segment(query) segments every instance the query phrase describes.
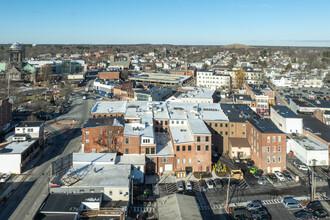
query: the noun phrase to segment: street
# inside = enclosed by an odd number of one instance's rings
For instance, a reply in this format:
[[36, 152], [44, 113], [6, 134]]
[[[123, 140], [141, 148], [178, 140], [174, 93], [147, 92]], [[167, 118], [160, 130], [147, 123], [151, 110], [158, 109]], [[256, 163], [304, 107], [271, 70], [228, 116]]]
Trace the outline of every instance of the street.
[[93, 100], [89, 99], [85, 100], [82, 99], [83, 93], [79, 92], [74, 92], [70, 99], [71, 103], [70, 110], [65, 114], [59, 117], [57, 121], [66, 120], [74, 120], [78, 122], [73, 130], [62, 131], [54, 126], [46, 124], [45, 129], [49, 130], [49, 135], [53, 137], [53, 143], [45, 148], [41, 158], [34, 166], [29, 166], [23, 175], [27, 175], [27, 170], [32, 169], [31, 173], [25, 179], [7, 201], [0, 209], [0, 213], [1, 219], [32, 219], [45, 198], [48, 196], [48, 184], [51, 162], [58, 158], [73, 152], [79, 152], [81, 145], [81, 128], [89, 118], [90, 114], [90, 110], [93, 104]]

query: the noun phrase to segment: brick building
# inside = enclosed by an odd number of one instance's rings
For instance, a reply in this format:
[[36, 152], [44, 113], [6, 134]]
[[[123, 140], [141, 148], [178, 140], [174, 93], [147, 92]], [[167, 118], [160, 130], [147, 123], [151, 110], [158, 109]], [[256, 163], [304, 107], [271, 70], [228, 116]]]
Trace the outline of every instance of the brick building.
[[269, 116], [270, 114], [270, 105], [276, 104], [275, 103], [275, 92], [268, 87], [268, 85], [262, 85], [246, 84], [245, 86], [247, 95], [250, 95], [252, 100], [255, 101], [255, 107], [251, 106], [253, 110], [257, 112], [259, 115], [264, 116]]
[[11, 120], [12, 106], [12, 104], [10, 103], [8, 98], [5, 99], [1, 100], [0, 101], [0, 133], [2, 133], [4, 129], [8, 126]]
[[123, 144], [123, 137], [124, 123], [123, 119], [114, 117], [110, 117], [108, 118], [100, 118], [94, 119], [96, 118], [89, 119], [85, 125], [82, 129], [82, 140], [83, 148], [85, 153], [113, 152], [118, 152], [123, 153], [122, 142]]
[[251, 159], [255, 162], [255, 166], [267, 173], [286, 170], [286, 134], [281, 131], [275, 126], [264, 120], [256, 118], [248, 119], [247, 126], [247, 136], [249, 143], [251, 146]]

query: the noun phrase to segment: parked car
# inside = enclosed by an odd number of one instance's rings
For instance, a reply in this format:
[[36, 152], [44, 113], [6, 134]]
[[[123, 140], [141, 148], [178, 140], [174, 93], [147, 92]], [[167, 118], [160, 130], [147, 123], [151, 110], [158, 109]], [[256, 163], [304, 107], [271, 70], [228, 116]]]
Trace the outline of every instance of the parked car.
[[300, 170], [306, 171], [310, 169], [305, 165], [301, 164], [302, 165], [297, 165], [297, 168]]
[[266, 207], [262, 207], [251, 211], [250, 213], [253, 219], [255, 219], [261, 216], [269, 214], [268, 213], [268, 209], [267, 211]]
[[214, 181], [216, 189], [217, 188], [223, 188], [223, 185], [221, 179], [215, 179]]
[[261, 201], [259, 200], [255, 200], [253, 201], [249, 203], [248, 203], [246, 207], [248, 211], [256, 210], [262, 207], [263, 206]]
[[300, 202], [291, 197], [285, 197], [283, 200], [283, 202], [285, 206], [285, 207], [290, 208], [300, 208], [301, 206], [301, 204], [299, 203]]
[[264, 177], [260, 177], [257, 182], [258, 182], [259, 185], [265, 185], [267, 183], [267, 179]]
[[255, 219], [258, 220], [271, 220], [272, 218], [269, 212], [268, 214], [260, 216], [257, 218]]
[[178, 191], [184, 191], [184, 185], [183, 181], [178, 181], [180, 182], [177, 182], [178, 187]]
[[10, 178], [11, 174], [12, 173], [6, 173], [2, 175], [0, 179], [0, 182], [5, 182]]
[[305, 165], [300, 161], [294, 161], [294, 163], [293, 161], [294, 165], [298, 167], [300, 165]]
[[252, 162], [251, 160], [247, 162], [247, 168], [250, 169], [253, 165], [254, 164], [253, 161]]
[[260, 169], [258, 170], [254, 173], [254, 175], [256, 178], [260, 178], [263, 174], [263, 170]]
[[207, 186], [209, 189], [213, 189], [214, 188], [213, 181], [211, 179], [206, 181], [207, 185]]
[[206, 191], [207, 186], [205, 180], [200, 180], [199, 182], [200, 188], [201, 186], [202, 191]]
[[252, 174], [255, 174], [258, 170], [258, 168], [254, 167], [252, 167], [249, 172]]
[[286, 170], [285, 169], [282, 173], [286, 178], [288, 180], [293, 180], [293, 179], [290, 173]]
[[234, 156], [233, 161], [236, 163], [240, 163], [240, 159], [235, 157]]
[[329, 216], [327, 211], [326, 210], [322, 208], [323, 209], [319, 209], [312, 212], [312, 213], [314, 217], [314, 218], [318, 219], [319, 218], [327, 218]]
[[251, 215], [246, 209], [242, 208], [238, 209], [235, 209], [232, 213], [233, 219], [236, 220], [247, 219], [251, 219]]
[[309, 211], [313, 211], [318, 209], [322, 209], [323, 207], [320, 201], [316, 200], [316, 201], [309, 202], [306, 207]]
[[273, 182], [273, 183], [278, 181], [277, 176], [276, 178], [275, 174], [270, 173], [268, 174], [267, 175], [268, 179], [272, 182]]
[[192, 192], [192, 186], [190, 181], [187, 181], [186, 184], [186, 189], [188, 192]]
[[285, 177], [284, 176], [281, 172], [277, 171], [274, 172], [274, 173], [277, 178], [281, 181], [285, 181]]
[[300, 219], [312, 219], [313, 217], [313, 215], [309, 212], [305, 210], [302, 210], [298, 211], [293, 214], [295, 218]]

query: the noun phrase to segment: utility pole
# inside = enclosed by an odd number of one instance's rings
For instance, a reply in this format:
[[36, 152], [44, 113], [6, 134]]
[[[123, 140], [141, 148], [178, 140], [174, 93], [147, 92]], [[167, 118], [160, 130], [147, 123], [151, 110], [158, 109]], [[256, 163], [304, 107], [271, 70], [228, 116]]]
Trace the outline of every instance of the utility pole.
[[227, 212], [228, 212], [228, 208], [229, 198], [229, 194], [230, 184], [231, 176], [229, 173], [229, 179], [227, 189], [226, 204], [226, 206], [225, 207]]

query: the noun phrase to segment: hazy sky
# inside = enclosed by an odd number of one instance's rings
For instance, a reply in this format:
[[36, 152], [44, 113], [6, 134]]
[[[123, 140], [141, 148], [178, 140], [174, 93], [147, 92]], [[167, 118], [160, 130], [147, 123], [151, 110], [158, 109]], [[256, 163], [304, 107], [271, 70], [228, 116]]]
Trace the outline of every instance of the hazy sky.
[[0, 18], [1, 22], [0, 35], [0, 43], [11, 43], [16, 41], [22, 43], [33, 43], [40, 44], [44, 43], [125, 44], [143, 43], [160, 44], [206, 44], [219, 45], [237, 43], [252, 45], [330, 46], [330, 0], [195, 0], [64, 0], [0, 0]]

